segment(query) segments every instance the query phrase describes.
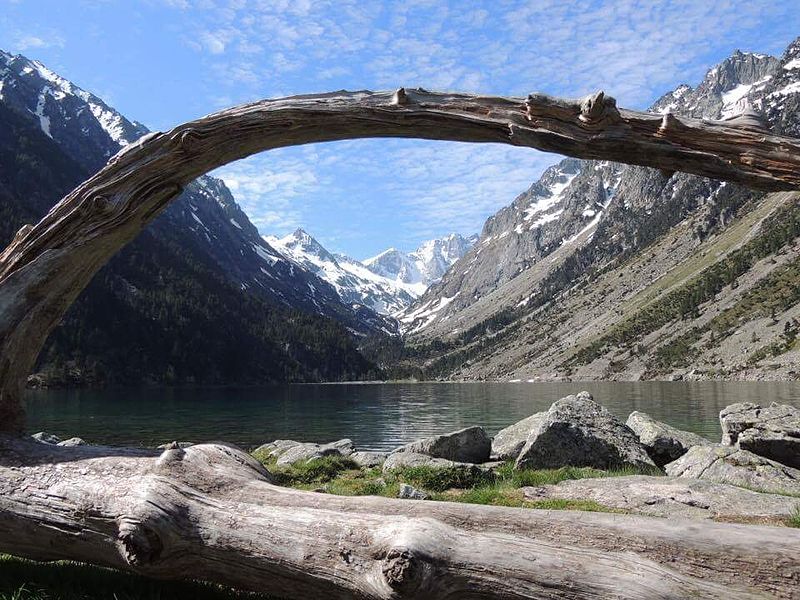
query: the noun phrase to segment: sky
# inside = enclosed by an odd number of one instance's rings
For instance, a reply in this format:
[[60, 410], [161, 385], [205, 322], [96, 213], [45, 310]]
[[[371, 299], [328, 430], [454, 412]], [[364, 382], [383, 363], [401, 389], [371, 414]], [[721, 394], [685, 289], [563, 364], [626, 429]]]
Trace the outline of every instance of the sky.
[[[533, 90], [573, 98], [603, 89], [626, 108], [642, 109], [681, 83], [697, 84], [708, 69], [738, 49], [779, 55], [800, 32], [799, 0], [457, 0], [39, 0], [0, 0], [0, 48], [38, 60], [152, 130], [161, 130], [235, 104], [270, 97], [345, 89], [395, 89], [401, 86], [507, 95], [526, 95]], [[558, 156], [508, 146], [410, 140], [356, 140], [276, 150], [234, 163], [216, 171], [263, 235], [284, 235], [302, 226], [330, 249], [363, 259], [391, 246], [412, 251], [421, 241], [455, 232], [467, 235], [481, 231], [484, 220], [526, 190]]]

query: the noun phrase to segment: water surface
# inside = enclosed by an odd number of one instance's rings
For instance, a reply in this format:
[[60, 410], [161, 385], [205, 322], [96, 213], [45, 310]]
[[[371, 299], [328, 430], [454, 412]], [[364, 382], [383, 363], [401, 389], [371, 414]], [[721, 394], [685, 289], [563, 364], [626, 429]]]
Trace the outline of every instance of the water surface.
[[447, 383], [292, 385], [238, 388], [58, 390], [28, 391], [26, 401], [29, 431], [46, 430], [62, 437], [80, 436], [90, 442], [120, 445], [155, 445], [174, 440], [198, 442], [222, 439], [248, 448], [280, 438], [323, 442], [348, 437], [361, 449], [386, 450], [419, 438], [472, 425], [483, 425], [490, 434], [535, 412], [546, 409], [555, 399], [586, 389], [594, 398], [624, 420], [632, 410], [640, 410], [682, 429], [693, 431], [716, 441], [720, 435], [718, 412], [733, 402], [750, 401], [765, 404], [775, 401], [800, 406], [800, 382], [609, 382], [559, 383]]

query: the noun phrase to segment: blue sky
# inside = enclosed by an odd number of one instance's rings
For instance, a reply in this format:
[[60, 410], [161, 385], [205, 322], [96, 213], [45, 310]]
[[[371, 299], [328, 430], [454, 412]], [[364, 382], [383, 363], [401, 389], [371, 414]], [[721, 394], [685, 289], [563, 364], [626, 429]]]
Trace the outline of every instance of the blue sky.
[[[152, 129], [162, 129], [233, 104], [267, 97], [341, 89], [394, 89], [401, 86], [521, 95], [534, 91], [576, 97], [602, 88], [623, 106], [640, 109], [680, 83], [696, 84], [708, 68], [738, 49], [777, 54], [800, 33], [798, 0], [495, 0], [486, 2], [415, 0], [384, 2], [364, 0], [57, 0], [0, 0], [0, 48], [38, 59]], [[528, 187], [557, 156], [512, 147], [401, 140], [363, 140], [272, 151], [218, 170], [261, 233], [282, 235], [302, 225], [331, 249], [364, 258], [391, 246], [412, 250], [420, 241], [455, 231], [466, 235], [480, 230], [485, 219]]]

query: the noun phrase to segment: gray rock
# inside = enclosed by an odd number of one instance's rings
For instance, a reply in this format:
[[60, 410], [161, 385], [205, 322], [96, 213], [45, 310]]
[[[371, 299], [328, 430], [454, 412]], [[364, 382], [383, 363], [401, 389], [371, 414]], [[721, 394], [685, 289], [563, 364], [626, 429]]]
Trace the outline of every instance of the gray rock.
[[608, 410], [596, 403], [587, 391], [558, 400], [552, 405], [536, 428], [531, 433], [516, 461], [516, 468], [558, 468], [566, 466], [591, 467], [602, 469], [629, 467], [651, 470], [655, 465], [634, 433]]
[[774, 494], [761, 493], [734, 486], [705, 480], [677, 477], [656, 477], [643, 475], [562, 481], [556, 485], [522, 488], [524, 497], [528, 500], [559, 499], [578, 500], [590, 500], [607, 507], [620, 509], [641, 514], [663, 517], [678, 517], [698, 519], [718, 519], [737, 520], [744, 519], [767, 520], [781, 520], [791, 516], [800, 503], [800, 499]]
[[491, 457], [499, 460], [516, 460], [525, 444], [532, 430], [538, 426], [547, 413], [545, 412], [537, 413], [519, 421], [497, 433], [492, 442]]
[[190, 447], [196, 444], [192, 442], [188, 442], [184, 441], [179, 442], [174, 440], [173, 442], [162, 444], [156, 447], [160, 450], [173, 449], [178, 449], [178, 448], [182, 449]]
[[422, 454], [437, 458], [460, 462], [477, 463], [489, 461], [492, 444], [491, 440], [482, 427], [474, 426], [446, 434], [434, 436], [407, 444], [394, 451], [395, 453], [408, 452]]
[[405, 499], [423, 500], [427, 499], [428, 495], [424, 492], [413, 487], [407, 484], [401, 484], [399, 489], [398, 498]]
[[712, 445], [712, 442], [696, 434], [680, 430], [654, 419], [645, 413], [634, 411], [627, 419], [626, 424], [636, 435], [655, 463], [660, 467], [677, 459], [688, 451], [692, 446], [701, 445]]
[[720, 412], [720, 422], [723, 432], [722, 443], [735, 446], [795, 468], [800, 468], [800, 408], [775, 403], [765, 408], [753, 403], [739, 403], [728, 406]]
[[308, 442], [302, 442], [291, 440], [278, 440], [261, 446], [254, 452], [277, 458], [276, 465], [281, 466], [287, 466], [300, 461], [307, 461], [327, 456], [343, 456], [347, 457], [353, 454], [354, 448], [351, 439], [344, 439], [326, 444], [320, 444]]
[[89, 444], [81, 438], [77, 437], [73, 437], [66, 440], [57, 443], [58, 446], [67, 447], [71, 447], [87, 445]]
[[370, 468], [380, 466], [387, 458], [388, 454], [383, 452], [363, 451], [356, 451], [349, 455], [349, 457], [360, 466], [366, 468]]
[[58, 436], [45, 432], [38, 432], [30, 436], [34, 439], [40, 442], [53, 445], [57, 444], [62, 441]]
[[800, 494], [800, 471], [782, 464], [757, 455], [751, 452], [730, 446], [694, 446], [684, 456], [666, 466], [666, 471], [669, 476], [696, 478], [779, 494]]
[[464, 467], [478, 468], [475, 464], [460, 463], [441, 458], [437, 458], [424, 454], [413, 452], [394, 452], [388, 456], [383, 464], [383, 471], [386, 472], [393, 470], [410, 467], [449, 468], [460, 465]]

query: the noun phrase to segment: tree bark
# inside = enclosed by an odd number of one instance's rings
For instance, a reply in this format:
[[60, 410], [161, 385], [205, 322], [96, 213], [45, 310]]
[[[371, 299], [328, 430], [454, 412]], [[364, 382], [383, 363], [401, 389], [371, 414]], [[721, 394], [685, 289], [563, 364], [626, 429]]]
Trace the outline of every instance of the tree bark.
[[0, 551], [42, 560], [73, 559], [170, 579], [196, 577], [288, 598], [439, 599], [515, 598], [568, 599], [797, 598], [800, 591], [800, 531], [781, 528], [694, 522], [611, 514], [516, 509], [437, 502], [392, 500], [378, 497], [345, 498], [275, 487], [263, 467], [242, 451], [217, 443], [161, 452], [97, 447], [62, 448], [16, 437], [0, 438]]
[[712, 122], [618, 110], [614, 100], [599, 92], [580, 101], [567, 101], [534, 94], [525, 99], [438, 93], [401, 89], [395, 92], [340, 92], [263, 101], [236, 107], [179, 126], [168, 132], [150, 134], [119, 152], [106, 167], [64, 198], [37, 225], [23, 227], [9, 247], [0, 255], [0, 429], [21, 430], [23, 417], [19, 399], [27, 377], [47, 336], [94, 274], [111, 256], [140, 232], [193, 179], [217, 167], [264, 150], [308, 143], [370, 137], [398, 137], [514, 144], [589, 159], [604, 159], [655, 167], [668, 172], [680, 170], [768, 190], [795, 189], [800, 186], [800, 141], [770, 134], [750, 123]]

